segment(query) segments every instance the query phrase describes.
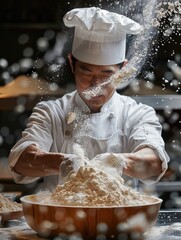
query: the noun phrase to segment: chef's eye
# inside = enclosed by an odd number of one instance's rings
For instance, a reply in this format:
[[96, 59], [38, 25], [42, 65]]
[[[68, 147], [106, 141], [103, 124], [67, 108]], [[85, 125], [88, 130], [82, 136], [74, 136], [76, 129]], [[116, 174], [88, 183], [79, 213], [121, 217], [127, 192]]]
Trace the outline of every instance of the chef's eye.
[[92, 73], [88, 71], [83, 71], [83, 74], [87, 76], [90, 76], [91, 78], [92, 74]]
[[100, 75], [100, 78], [108, 78], [112, 75], [114, 74], [108, 73], [104, 73]]

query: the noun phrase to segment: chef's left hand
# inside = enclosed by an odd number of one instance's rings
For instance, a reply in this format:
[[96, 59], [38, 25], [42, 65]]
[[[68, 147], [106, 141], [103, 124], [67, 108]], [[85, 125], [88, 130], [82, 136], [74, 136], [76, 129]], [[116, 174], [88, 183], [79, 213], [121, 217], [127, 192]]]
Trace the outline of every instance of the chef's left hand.
[[118, 171], [121, 176], [122, 174], [123, 168], [125, 165], [125, 163], [124, 158], [122, 154], [110, 153], [102, 153], [104, 154], [99, 154], [94, 157], [91, 161], [91, 163], [95, 164], [99, 164], [100, 166], [104, 165], [106, 167], [110, 167], [114, 168]]
[[123, 173], [126, 175], [139, 179], [148, 179], [152, 177], [158, 176], [161, 174], [162, 170], [162, 162], [159, 158], [158, 156], [153, 149], [146, 147], [133, 153], [124, 153], [122, 154], [126, 162], [126, 166], [123, 170]]

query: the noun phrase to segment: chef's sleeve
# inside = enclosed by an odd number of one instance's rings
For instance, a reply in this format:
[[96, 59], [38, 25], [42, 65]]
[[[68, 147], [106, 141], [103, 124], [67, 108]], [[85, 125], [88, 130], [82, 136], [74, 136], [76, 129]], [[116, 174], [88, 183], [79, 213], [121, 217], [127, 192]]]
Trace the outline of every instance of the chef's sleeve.
[[130, 127], [129, 142], [129, 151], [131, 152], [135, 152], [142, 148], [147, 147], [149, 147], [154, 150], [155, 154], [159, 157], [162, 163], [162, 173], [158, 176], [153, 177], [148, 179], [142, 180], [141, 181], [147, 184], [152, 184], [158, 182], [165, 173], [168, 167], [169, 157], [165, 150], [165, 144], [161, 135], [162, 131], [162, 127], [160, 123], [155, 111], [152, 107], [144, 105], [145, 104], [137, 104], [139, 105], [135, 106], [134, 111], [131, 113], [130, 118], [132, 117], [132, 126]]
[[14, 146], [11, 150], [9, 156], [9, 167], [15, 182], [18, 183], [22, 183], [24, 184], [33, 182], [39, 179], [39, 177], [31, 177], [22, 175], [15, 172], [14, 167], [23, 151], [29, 146], [33, 144], [34, 144], [40, 149], [44, 151], [49, 151], [53, 140], [52, 141], [51, 126], [51, 118], [49, 113], [49, 109], [46, 105], [46, 104], [42, 102], [38, 104], [37, 104], [28, 120], [27, 127], [22, 133], [22, 137], [21, 138]]

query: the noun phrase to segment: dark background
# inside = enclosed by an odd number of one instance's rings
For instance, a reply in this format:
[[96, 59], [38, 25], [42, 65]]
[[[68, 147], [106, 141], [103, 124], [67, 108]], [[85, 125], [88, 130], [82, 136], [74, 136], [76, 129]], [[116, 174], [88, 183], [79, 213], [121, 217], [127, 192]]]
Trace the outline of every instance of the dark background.
[[[4, 58], [8, 60], [8, 68], [14, 63], [19, 62], [23, 57], [23, 51], [26, 47], [30, 47], [35, 51], [31, 57], [34, 63], [35, 60], [43, 58], [44, 52], [40, 52], [37, 48], [37, 40], [44, 35], [47, 30], [54, 30], [55, 36], [49, 42], [49, 50], [53, 47], [55, 43], [56, 34], [60, 32], [65, 32], [67, 30], [62, 23], [62, 19], [65, 13], [73, 8], [94, 6], [99, 7], [124, 14], [132, 19], [141, 21], [140, 17], [147, 1], [136, 0], [137, 6], [133, 7], [129, 7], [129, 1], [121, 0], [117, 1], [109, 0], [105, 0], [97, 1], [93, 0], [89, 1], [77, 0], [64, 1], [60, 0], [33, 0], [29, 1], [25, 0], [2, 0], [0, 4], [0, 59]], [[177, 63], [181, 65], [181, 58], [180, 35], [173, 32], [170, 37], [165, 37], [161, 30], [158, 29], [154, 39], [148, 44], [149, 52], [145, 59], [145, 63], [138, 77], [148, 80], [147, 73], [149, 71], [153, 72], [155, 76], [154, 84], [158, 86], [165, 86], [170, 89], [174, 90], [176, 94], [180, 92], [180, 81], [176, 86], [169, 81], [166, 83], [163, 81], [165, 72], [169, 70], [167, 66], [168, 60], [172, 60], [177, 54]], [[61, 82], [59, 77], [57, 80], [54, 73], [53, 77], [52, 74], [47, 68], [52, 62], [46, 62], [44, 67], [37, 70], [39, 76], [50, 81], [57, 81], [60, 85], [65, 83], [63, 72]], [[65, 59], [70, 47], [71, 37], [67, 37], [67, 43], [63, 50], [62, 55]], [[23, 34], [27, 34], [29, 38], [28, 42], [24, 44], [18, 44], [18, 38]], [[11, 77], [15, 77], [19, 74], [24, 73], [28, 74], [32, 73], [33, 68], [30, 68], [24, 72], [20, 71]], [[0, 86], [5, 84], [11, 79], [5, 79], [5, 81], [1, 75], [0, 82]], [[164, 18], [164, 25], [168, 24]], [[156, 39], [156, 44], [151, 43]], [[71, 80], [69, 76], [67, 82]], [[157, 1], [158, 4], [161, 1]]]

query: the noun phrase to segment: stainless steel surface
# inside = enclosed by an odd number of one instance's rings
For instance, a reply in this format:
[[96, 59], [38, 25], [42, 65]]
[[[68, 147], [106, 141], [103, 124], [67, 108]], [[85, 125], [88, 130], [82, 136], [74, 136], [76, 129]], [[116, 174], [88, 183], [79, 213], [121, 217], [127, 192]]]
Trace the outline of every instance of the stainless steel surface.
[[155, 184], [156, 192], [170, 192], [177, 191], [181, 191], [181, 181], [175, 181], [171, 182], [159, 182]]
[[142, 102], [140, 103], [146, 104], [153, 107], [155, 109], [176, 109], [180, 110], [181, 108], [181, 95], [153, 95], [151, 96], [130, 96], [134, 99], [139, 103]]
[[144, 240], [180, 240], [181, 238], [181, 210], [179, 211], [161, 211], [158, 218], [156, 226], [153, 227], [150, 232], [146, 235]]

